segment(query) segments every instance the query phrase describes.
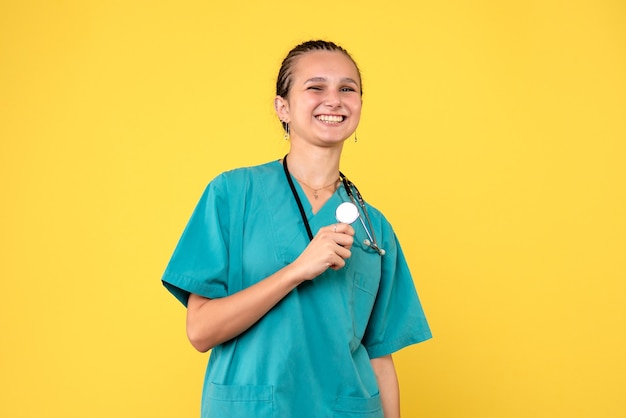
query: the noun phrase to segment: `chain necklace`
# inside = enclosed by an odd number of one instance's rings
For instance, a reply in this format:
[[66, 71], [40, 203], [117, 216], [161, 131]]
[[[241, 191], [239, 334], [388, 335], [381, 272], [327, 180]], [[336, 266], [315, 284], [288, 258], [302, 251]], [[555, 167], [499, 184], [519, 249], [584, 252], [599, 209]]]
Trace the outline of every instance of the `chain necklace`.
[[316, 189], [299, 179], [294, 176], [299, 183], [305, 186], [309, 189], [312, 190], [314, 197], [317, 201], [319, 197], [318, 192], [322, 190], [324, 190], [330, 187], [331, 186], [335, 186], [336, 188], [336, 184], [340, 181], [340, 178], [338, 178], [331, 183], [329, 184]]

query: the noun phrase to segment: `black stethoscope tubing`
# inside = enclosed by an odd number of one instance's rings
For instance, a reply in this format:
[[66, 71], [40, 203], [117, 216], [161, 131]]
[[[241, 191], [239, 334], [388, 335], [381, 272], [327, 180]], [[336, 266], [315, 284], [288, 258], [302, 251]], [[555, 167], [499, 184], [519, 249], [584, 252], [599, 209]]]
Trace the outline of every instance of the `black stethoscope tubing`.
[[284, 172], [298, 207], [303, 221], [309, 238], [311, 240], [313, 239], [313, 235], [308, 221], [300, 198], [296, 190], [292, 179], [288, 169], [287, 160], [287, 155], [285, 155], [283, 159], [283, 166]]

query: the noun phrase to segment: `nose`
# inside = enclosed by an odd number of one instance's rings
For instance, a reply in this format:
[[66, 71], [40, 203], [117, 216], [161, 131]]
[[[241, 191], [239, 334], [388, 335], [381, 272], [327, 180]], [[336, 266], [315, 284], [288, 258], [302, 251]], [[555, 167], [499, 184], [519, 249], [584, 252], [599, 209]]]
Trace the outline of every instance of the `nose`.
[[339, 107], [341, 104], [341, 100], [338, 92], [331, 90], [329, 90], [325, 98], [324, 102], [326, 106], [331, 107]]

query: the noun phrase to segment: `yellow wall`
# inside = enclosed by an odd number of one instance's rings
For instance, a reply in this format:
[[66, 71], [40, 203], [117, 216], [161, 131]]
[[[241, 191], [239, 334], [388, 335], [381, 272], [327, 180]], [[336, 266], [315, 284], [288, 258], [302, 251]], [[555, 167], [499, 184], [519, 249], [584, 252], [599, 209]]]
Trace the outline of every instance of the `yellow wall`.
[[280, 158], [287, 149], [272, 109], [274, 78], [283, 55], [297, 42], [316, 37], [332, 39], [348, 47], [363, 69], [365, 104], [358, 144], [347, 143], [342, 169], [355, 180], [366, 197], [388, 215], [400, 235], [436, 338], [396, 354], [405, 417], [445, 417], [626, 417], [626, 302], [626, 4], [621, 0], [452, 1], [310, 2], [295, 5], [279, 1], [66, 1], [4, 0], [0, 5], [0, 281], [0, 417], [196, 417], [206, 356], [194, 352], [184, 337], [184, 310], [160, 285], [160, 275], [204, 185], [221, 170]]

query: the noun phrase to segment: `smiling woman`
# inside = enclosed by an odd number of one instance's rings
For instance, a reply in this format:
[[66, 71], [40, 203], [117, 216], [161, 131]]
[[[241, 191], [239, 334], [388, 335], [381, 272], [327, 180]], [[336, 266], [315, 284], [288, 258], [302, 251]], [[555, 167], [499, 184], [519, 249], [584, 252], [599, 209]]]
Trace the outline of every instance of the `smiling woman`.
[[[190, 342], [199, 351], [213, 350], [205, 377], [202, 408], [202, 417], [265, 417], [315, 416], [391, 418], [400, 416], [398, 385], [392, 352], [432, 337], [403, 254], [392, 227], [378, 210], [363, 202], [355, 186], [338, 170], [344, 141], [354, 133], [361, 117], [361, 80], [358, 68], [346, 50], [330, 42], [312, 41], [298, 46], [285, 58], [278, 79], [275, 111], [291, 139], [289, 152], [284, 159], [223, 173], [210, 183], [191, 218], [163, 276], [163, 283], [187, 308], [187, 332]], [[362, 224], [337, 223], [336, 209], [350, 201]]]
[[289, 130], [292, 142], [291, 146], [293, 152], [295, 147], [307, 147], [307, 143], [332, 146], [341, 143], [355, 131], [360, 119], [362, 103], [359, 72], [353, 60], [344, 51], [313, 50], [299, 57], [292, 65], [289, 80], [290, 89], [281, 95], [278, 91], [275, 103], [276, 111], [283, 124]]

